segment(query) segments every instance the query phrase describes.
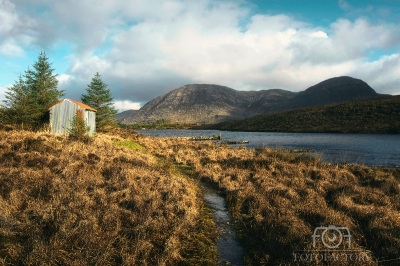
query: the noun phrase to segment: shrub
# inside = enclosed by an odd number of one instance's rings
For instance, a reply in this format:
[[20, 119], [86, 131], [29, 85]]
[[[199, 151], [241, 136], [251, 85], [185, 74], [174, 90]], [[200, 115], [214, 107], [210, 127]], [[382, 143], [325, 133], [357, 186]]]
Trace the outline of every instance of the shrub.
[[88, 131], [89, 133], [90, 128], [85, 122], [83, 118], [83, 115], [81, 110], [77, 110], [76, 115], [75, 115], [70, 123], [70, 128], [67, 128], [66, 131], [70, 138], [83, 141], [86, 142], [89, 140]]

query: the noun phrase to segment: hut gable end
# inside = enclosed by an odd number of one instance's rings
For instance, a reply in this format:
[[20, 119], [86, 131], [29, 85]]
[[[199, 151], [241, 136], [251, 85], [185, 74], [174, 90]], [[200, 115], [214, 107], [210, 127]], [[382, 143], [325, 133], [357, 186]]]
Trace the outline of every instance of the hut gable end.
[[68, 129], [70, 129], [73, 118], [77, 113], [83, 118], [85, 122], [90, 128], [89, 135], [93, 135], [95, 132], [95, 126], [96, 110], [80, 102], [68, 99], [64, 99], [56, 104], [49, 108], [50, 112], [50, 117], [51, 133], [66, 133]]

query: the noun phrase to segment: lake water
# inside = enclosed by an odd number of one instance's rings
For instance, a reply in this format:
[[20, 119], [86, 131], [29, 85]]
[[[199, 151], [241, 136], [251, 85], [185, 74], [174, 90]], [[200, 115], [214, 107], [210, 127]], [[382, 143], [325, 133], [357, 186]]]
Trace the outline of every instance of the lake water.
[[275, 149], [313, 149], [316, 151], [308, 154], [312, 156], [321, 156], [321, 160], [325, 162], [341, 163], [341, 162], [361, 164], [371, 166], [375, 166], [380, 165], [393, 167], [400, 166], [400, 134], [341, 134], [319, 133], [283, 133], [261, 132], [236, 132], [213, 130], [137, 130], [138, 133], [150, 136], [159, 137], [176, 137], [221, 135], [223, 141], [231, 141], [248, 140], [249, 144], [229, 145], [233, 147], [244, 146], [248, 149], [252, 149], [262, 147], [267, 147]]

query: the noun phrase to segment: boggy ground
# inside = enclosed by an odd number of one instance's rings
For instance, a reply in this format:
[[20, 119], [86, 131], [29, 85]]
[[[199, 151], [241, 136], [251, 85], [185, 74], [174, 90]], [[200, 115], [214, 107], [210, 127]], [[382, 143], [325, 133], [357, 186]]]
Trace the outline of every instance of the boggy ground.
[[[22, 131], [0, 131], [0, 264], [125, 265], [209, 265], [218, 263], [215, 245], [215, 226], [194, 182], [186, 177], [175, 174], [174, 165], [191, 169], [192, 177], [208, 182], [219, 189], [228, 201], [230, 211], [235, 219], [239, 236], [247, 251], [246, 265], [398, 265], [400, 261], [400, 202], [399, 169], [355, 165], [322, 163], [317, 159], [269, 149], [248, 150], [241, 148], [218, 147], [208, 142], [199, 143], [175, 138], [153, 138], [137, 134], [133, 131], [118, 129], [108, 135], [102, 134], [86, 143], [71, 140], [63, 136], [55, 137], [51, 134]], [[341, 261], [310, 261], [308, 254], [321, 258], [325, 252], [315, 250], [330, 250], [322, 244], [321, 237], [317, 238], [315, 248], [312, 236], [316, 227], [329, 225], [348, 228], [352, 236], [350, 249], [345, 240], [338, 248], [361, 258], [365, 261], [342, 261], [348, 257], [340, 256]], [[330, 242], [325, 238], [326, 243], [336, 245], [338, 240]]]
[[[216, 246], [217, 231], [210, 212], [203, 203], [201, 193], [190, 179], [175, 174], [171, 164], [162, 162], [150, 152], [139, 145], [128, 141], [122, 137], [100, 134], [86, 143], [42, 132], [36, 133], [25, 131], [4, 131], [0, 132], [0, 265], [215, 265], [219, 262]], [[125, 137], [138, 135], [135, 132], [120, 134]]]
[[[230, 210], [237, 222], [237, 228], [240, 237], [248, 252], [245, 261], [249, 265], [400, 265], [400, 168], [370, 167], [356, 165], [321, 163], [319, 159], [266, 148], [255, 150], [237, 149], [215, 146], [211, 143], [195, 143], [191, 144], [175, 139], [155, 139], [148, 137], [141, 137], [138, 141], [141, 145], [151, 147], [160, 155], [180, 164], [190, 165], [197, 178], [208, 182], [219, 188], [228, 200]], [[312, 235], [317, 227], [330, 225], [348, 228], [352, 237], [349, 249], [347, 237], [343, 237], [343, 243], [333, 250], [324, 246], [321, 237], [316, 237], [314, 248]], [[327, 230], [324, 240], [331, 248], [339, 243], [339, 238], [330, 242], [328, 238], [333, 239], [332, 230]], [[328, 256], [325, 262], [322, 255], [336, 253], [336, 259]], [[341, 228], [342, 237], [347, 233]], [[317, 229], [317, 234], [321, 235], [323, 231]], [[332, 252], [339, 249], [344, 251]], [[314, 258], [311, 262], [311, 253]]]

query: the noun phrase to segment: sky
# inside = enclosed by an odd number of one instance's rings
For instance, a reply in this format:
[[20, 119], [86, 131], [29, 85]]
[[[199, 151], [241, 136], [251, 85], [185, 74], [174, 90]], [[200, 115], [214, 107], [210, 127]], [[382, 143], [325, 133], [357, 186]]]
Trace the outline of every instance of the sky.
[[115, 107], [120, 111], [139, 108], [152, 99], [187, 84], [215, 84], [246, 91], [278, 88], [296, 92], [304, 90], [313, 85], [332, 77], [349, 76], [363, 80], [379, 93], [400, 95], [400, 0], [361, 1], [329, 0], [320, 1], [302, 0], [223, 0], [219, 1], [201, 0], [34, 0], [0, 0], [0, 101], [4, 100], [5, 92], [37, 59], [40, 52], [45, 50], [59, 81], [58, 89], [65, 90], [67, 98], [79, 101], [97, 71], [112, 93]]

